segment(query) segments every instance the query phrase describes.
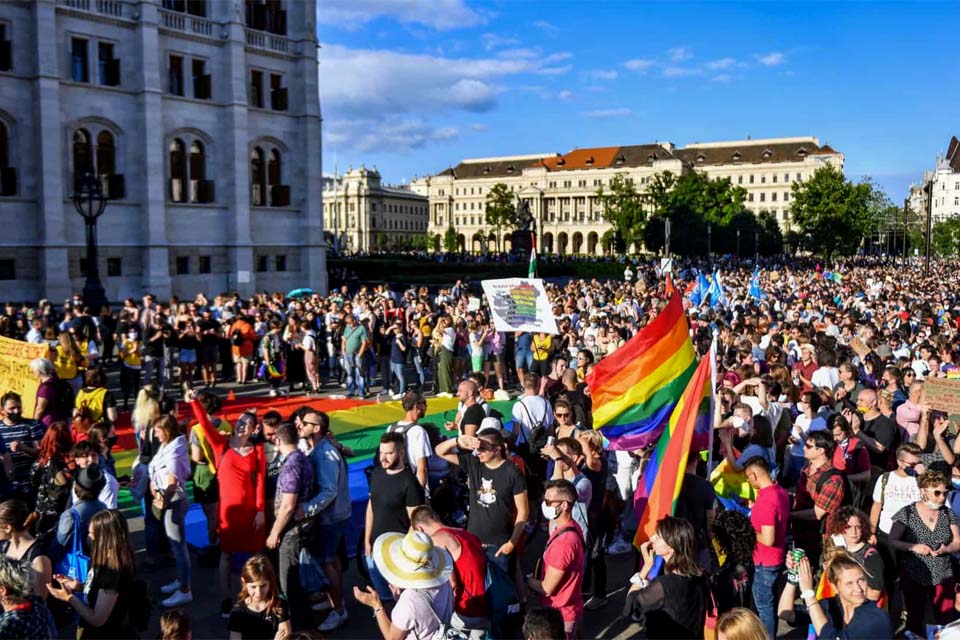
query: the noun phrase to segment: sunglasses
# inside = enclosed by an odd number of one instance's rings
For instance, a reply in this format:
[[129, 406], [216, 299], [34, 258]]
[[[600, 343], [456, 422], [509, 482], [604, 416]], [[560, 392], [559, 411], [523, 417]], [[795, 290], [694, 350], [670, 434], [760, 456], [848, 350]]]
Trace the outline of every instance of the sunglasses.
[[571, 414], [566, 412], [562, 413], [555, 413], [555, 415], [557, 418], [561, 418], [570, 417]]
[[944, 497], [948, 495], [948, 491], [944, 490], [927, 490], [935, 497]]

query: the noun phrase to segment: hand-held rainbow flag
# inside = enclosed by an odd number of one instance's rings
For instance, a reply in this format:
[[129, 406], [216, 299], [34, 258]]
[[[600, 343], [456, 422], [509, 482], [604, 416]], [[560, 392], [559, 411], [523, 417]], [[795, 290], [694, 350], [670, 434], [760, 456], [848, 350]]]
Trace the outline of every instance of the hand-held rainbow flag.
[[609, 356], [600, 361], [587, 378], [593, 404], [594, 428], [600, 430], [615, 450], [634, 450], [647, 446], [659, 437], [696, 367], [696, 354], [689, 336], [689, 326], [683, 311], [681, 298], [675, 290], [662, 312], [629, 341]]
[[711, 379], [712, 357], [706, 356], [701, 359], [693, 375], [679, 399], [670, 417], [667, 428], [662, 434], [652, 455], [640, 478], [634, 499], [635, 512], [639, 518], [634, 544], [638, 547], [652, 536], [659, 520], [674, 513], [686, 470], [688, 459], [695, 434], [710, 430], [712, 392]]

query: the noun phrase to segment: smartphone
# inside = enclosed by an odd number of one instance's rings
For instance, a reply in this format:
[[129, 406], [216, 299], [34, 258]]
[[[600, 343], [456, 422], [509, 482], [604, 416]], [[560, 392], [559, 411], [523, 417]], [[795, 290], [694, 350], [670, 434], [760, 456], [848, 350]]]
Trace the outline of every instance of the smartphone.
[[551, 436], [548, 436], [546, 442], [547, 446], [553, 446], [555, 443], [555, 437]]

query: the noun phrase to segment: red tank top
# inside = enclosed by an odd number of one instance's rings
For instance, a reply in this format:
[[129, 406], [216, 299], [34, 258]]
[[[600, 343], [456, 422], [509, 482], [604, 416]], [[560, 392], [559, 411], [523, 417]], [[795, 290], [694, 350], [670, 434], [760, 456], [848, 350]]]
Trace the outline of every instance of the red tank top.
[[461, 548], [461, 554], [454, 564], [460, 584], [455, 594], [455, 610], [460, 616], [478, 618], [488, 617], [487, 602], [485, 594], [486, 560], [482, 544], [477, 536], [462, 529], [442, 527], [442, 531], [456, 538]]

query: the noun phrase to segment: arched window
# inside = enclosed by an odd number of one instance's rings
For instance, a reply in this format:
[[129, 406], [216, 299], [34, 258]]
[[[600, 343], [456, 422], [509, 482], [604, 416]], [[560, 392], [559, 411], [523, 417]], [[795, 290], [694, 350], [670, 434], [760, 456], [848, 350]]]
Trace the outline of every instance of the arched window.
[[10, 166], [10, 156], [9, 149], [10, 143], [9, 132], [5, 123], [0, 120], [0, 196], [12, 196], [17, 194], [17, 173], [15, 168]]
[[73, 140], [73, 172], [75, 181], [82, 176], [88, 173], [94, 173], [93, 154], [92, 144], [90, 134], [84, 129], [79, 129], [74, 133]]
[[255, 147], [251, 154], [250, 170], [251, 172], [251, 204], [254, 206], [267, 206], [266, 200], [267, 180], [264, 153], [260, 147]]
[[277, 149], [272, 149], [269, 155], [269, 159], [267, 169], [267, 174], [268, 184], [271, 190], [276, 186], [279, 186], [281, 182], [281, 158], [280, 153]]
[[199, 203], [212, 201], [212, 198], [208, 199], [208, 194], [206, 191], [206, 161], [204, 144], [198, 140], [194, 140], [190, 146], [189, 165], [190, 197], [191, 201]]
[[170, 199], [174, 202], [186, 202], [186, 192], [185, 188], [187, 177], [187, 171], [185, 151], [185, 146], [182, 140], [178, 139], [173, 139], [170, 144], [169, 149], [170, 175]]
[[103, 130], [98, 134], [96, 142], [96, 166], [98, 176], [103, 180], [116, 173], [116, 153], [113, 136], [109, 131]]
[[5, 168], [9, 167], [9, 134], [6, 125], [0, 120], [0, 168]]

